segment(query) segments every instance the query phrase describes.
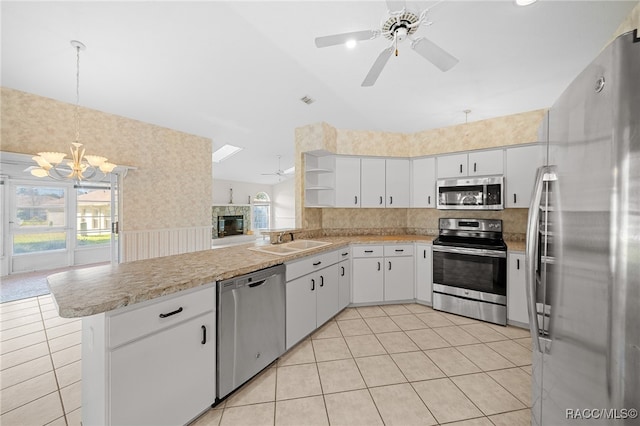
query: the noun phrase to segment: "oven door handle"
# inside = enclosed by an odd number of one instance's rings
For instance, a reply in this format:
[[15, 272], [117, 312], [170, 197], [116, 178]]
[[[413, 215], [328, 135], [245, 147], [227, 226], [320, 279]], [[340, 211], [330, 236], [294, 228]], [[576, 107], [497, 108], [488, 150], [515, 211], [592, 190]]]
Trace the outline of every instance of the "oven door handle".
[[459, 254], [473, 255], [478, 256], [488, 257], [507, 258], [507, 255], [506, 251], [496, 250], [456, 247], [435, 245], [431, 248], [435, 252], [441, 252]]

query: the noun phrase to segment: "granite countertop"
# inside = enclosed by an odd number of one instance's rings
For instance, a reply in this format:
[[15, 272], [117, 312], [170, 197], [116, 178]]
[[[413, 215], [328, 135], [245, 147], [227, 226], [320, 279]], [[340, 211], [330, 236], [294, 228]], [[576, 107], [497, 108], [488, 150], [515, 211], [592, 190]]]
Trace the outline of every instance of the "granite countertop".
[[[259, 245], [253, 243], [170, 256], [143, 260], [115, 265], [108, 265], [68, 271], [51, 275], [47, 279], [52, 294], [61, 317], [70, 318], [94, 315], [213, 282], [223, 280], [307, 256], [353, 244], [431, 242], [436, 236], [404, 235], [391, 235], [385, 236], [366, 235], [360, 236], [312, 238], [316, 240], [330, 242], [330, 245], [289, 255], [282, 256], [253, 251], [248, 252], [247, 248]], [[524, 251], [524, 243], [511, 243], [506, 241], [510, 250]]]

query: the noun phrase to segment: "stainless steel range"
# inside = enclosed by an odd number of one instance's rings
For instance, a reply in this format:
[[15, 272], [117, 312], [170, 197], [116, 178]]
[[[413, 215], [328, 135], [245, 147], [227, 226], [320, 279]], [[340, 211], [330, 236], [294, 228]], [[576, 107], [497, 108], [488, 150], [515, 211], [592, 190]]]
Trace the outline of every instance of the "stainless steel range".
[[433, 308], [506, 326], [507, 312], [506, 306], [507, 260], [507, 248], [502, 236], [502, 221], [489, 219], [439, 219], [439, 236], [433, 243]]

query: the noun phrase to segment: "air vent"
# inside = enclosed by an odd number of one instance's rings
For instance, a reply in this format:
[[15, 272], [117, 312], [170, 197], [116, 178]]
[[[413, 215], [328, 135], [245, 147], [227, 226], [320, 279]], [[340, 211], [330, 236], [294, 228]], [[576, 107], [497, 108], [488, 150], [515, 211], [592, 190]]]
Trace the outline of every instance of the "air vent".
[[307, 95], [306, 95], [299, 99], [302, 101], [302, 102], [308, 105], [309, 105], [316, 101]]

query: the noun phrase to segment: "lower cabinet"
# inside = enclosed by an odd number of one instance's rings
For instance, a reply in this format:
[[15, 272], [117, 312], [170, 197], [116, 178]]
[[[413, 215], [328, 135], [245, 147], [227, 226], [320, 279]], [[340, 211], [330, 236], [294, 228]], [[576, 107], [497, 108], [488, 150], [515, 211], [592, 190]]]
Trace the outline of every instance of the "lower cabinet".
[[340, 308], [339, 264], [334, 264], [310, 274], [286, 282], [286, 344], [287, 350], [339, 312]]
[[342, 260], [338, 265], [338, 269], [339, 275], [338, 279], [339, 283], [339, 310], [346, 308], [350, 304], [352, 299], [351, 294], [351, 262], [348, 258], [347, 260]]
[[507, 317], [508, 321], [514, 321], [522, 325], [528, 325], [529, 321], [526, 294], [525, 261], [525, 254], [518, 252], [511, 252], [508, 254], [507, 275]]
[[352, 303], [378, 303], [382, 301], [397, 301], [414, 299], [414, 267], [413, 244], [392, 244], [388, 245], [369, 245], [353, 246], [352, 251], [353, 260], [352, 283]]
[[208, 408], [215, 400], [216, 344], [215, 287], [212, 283], [207, 289], [188, 290], [160, 298], [132, 307], [83, 318], [82, 341], [82, 374], [83, 378], [82, 395], [82, 423], [86, 425], [102, 424], [115, 425], [167, 425], [186, 424]]
[[432, 283], [433, 279], [432, 270], [432, 244], [422, 244], [418, 243], [416, 246], [415, 256], [416, 272], [416, 299], [421, 302], [431, 305], [432, 301]]

